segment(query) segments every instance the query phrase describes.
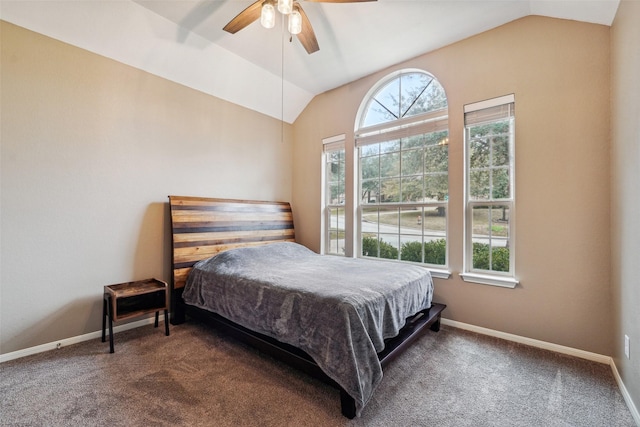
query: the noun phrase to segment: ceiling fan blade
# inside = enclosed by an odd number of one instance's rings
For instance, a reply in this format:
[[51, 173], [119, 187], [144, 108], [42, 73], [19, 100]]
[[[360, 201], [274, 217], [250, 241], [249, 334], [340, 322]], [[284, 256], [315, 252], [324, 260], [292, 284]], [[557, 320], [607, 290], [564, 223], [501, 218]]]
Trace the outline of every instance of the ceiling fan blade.
[[264, 0], [258, 0], [249, 6], [241, 12], [228, 23], [223, 29], [229, 33], [234, 34], [260, 18], [261, 14], [261, 7]]
[[297, 37], [309, 55], [319, 50], [319, 46], [314, 31], [308, 18], [306, 14], [302, 8], [298, 5], [297, 9], [301, 15], [302, 21], [302, 30], [297, 36]]

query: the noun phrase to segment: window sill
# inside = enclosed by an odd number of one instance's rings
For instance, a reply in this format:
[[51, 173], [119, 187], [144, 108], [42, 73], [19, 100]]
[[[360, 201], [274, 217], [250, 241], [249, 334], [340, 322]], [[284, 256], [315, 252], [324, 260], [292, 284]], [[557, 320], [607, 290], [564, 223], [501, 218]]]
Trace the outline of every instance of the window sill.
[[507, 277], [495, 276], [478, 274], [468, 273], [461, 273], [460, 275], [462, 279], [466, 282], [509, 288], [513, 289], [518, 285], [519, 281], [513, 278]]
[[433, 278], [445, 279], [449, 279], [451, 275], [451, 272], [446, 270], [429, 269], [430, 273]]

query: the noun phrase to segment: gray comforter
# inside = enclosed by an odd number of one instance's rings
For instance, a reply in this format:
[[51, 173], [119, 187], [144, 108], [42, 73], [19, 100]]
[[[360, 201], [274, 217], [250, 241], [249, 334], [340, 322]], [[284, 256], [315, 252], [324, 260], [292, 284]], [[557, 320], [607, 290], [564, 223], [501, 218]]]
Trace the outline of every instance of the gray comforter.
[[384, 339], [396, 336], [408, 317], [431, 306], [433, 283], [429, 271], [423, 267], [368, 260], [319, 255], [300, 245], [293, 243], [277, 243], [260, 246], [236, 249], [224, 252], [196, 264], [189, 276], [183, 294], [186, 303], [217, 313], [238, 324], [302, 349], [312, 357], [322, 370], [355, 399], [358, 416], [382, 378], [382, 369], [377, 355], [384, 347]]

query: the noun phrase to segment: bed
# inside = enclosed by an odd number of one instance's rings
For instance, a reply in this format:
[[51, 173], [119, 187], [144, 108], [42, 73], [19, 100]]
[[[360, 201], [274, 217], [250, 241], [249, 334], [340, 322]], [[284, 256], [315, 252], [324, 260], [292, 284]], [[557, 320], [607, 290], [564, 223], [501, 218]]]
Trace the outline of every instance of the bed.
[[360, 414], [381, 380], [383, 368], [422, 333], [429, 329], [438, 332], [443, 304], [432, 303], [433, 283], [427, 270], [421, 267], [376, 261], [319, 255], [296, 243], [291, 208], [288, 203], [170, 196], [173, 244], [172, 323], [182, 323], [187, 315], [208, 322], [257, 348], [340, 389], [342, 412], [348, 419]]

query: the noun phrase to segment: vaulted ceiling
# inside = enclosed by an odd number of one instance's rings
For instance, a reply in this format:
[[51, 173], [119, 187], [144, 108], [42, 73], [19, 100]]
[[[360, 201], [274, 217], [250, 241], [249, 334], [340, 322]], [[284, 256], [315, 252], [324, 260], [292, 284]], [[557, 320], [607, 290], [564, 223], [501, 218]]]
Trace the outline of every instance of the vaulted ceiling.
[[274, 29], [265, 29], [257, 21], [235, 34], [229, 34], [221, 28], [255, 0], [45, 0], [0, 0], [1, 19], [119, 61], [268, 115], [292, 123], [314, 96], [387, 67], [528, 15], [539, 15], [606, 25], [612, 24], [620, 0], [385, 0], [342, 4], [299, 1], [315, 30], [320, 50], [309, 56], [295, 36], [292, 40], [279, 20]]

